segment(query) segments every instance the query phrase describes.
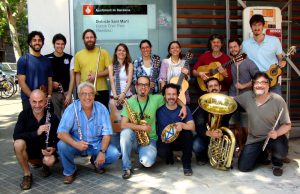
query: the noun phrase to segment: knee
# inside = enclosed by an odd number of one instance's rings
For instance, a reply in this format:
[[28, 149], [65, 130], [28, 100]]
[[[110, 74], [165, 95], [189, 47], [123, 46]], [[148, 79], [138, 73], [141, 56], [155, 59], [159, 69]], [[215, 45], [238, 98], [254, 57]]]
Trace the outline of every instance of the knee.
[[251, 166], [246, 164], [246, 163], [239, 160], [238, 165], [238, 167], [239, 171], [244, 172], [248, 172], [252, 171], [254, 167]]
[[152, 166], [155, 162], [155, 158], [157, 157], [142, 156], [140, 159], [140, 163], [145, 167], [147, 167], [147, 168]]
[[26, 142], [22, 139], [18, 139], [14, 141], [14, 148], [15, 152], [17, 152], [21, 151], [26, 150]]
[[129, 141], [131, 138], [133, 131], [131, 129], [127, 128], [126, 128], [122, 130], [120, 136], [120, 143], [121, 145]]
[[63, 153], [67, 151], [70, 146], [66, 143], [61, 140], [57, 143], [57, 148], [59, 153]]

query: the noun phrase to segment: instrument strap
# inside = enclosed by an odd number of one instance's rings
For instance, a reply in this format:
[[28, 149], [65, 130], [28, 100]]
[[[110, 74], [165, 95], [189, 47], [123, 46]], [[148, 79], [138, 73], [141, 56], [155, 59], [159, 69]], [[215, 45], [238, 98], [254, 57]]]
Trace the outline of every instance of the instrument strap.
[[140, 120], [143, 120], [144, 118], [144, 112], [148, 104], [149, 100], [149, 96], [148, 95], [146, 103], [143, 109], [142, 109], [138, 99], [138, 98], [137, 96], [137, 101], [139, 106], [140, 112]]
[[113, 66], [113, 68], [115, 76], [115, 80], [116, 92], [118, 96], [121, 92], [120, 79], [120, 66], [118, 61], [116, 61]]

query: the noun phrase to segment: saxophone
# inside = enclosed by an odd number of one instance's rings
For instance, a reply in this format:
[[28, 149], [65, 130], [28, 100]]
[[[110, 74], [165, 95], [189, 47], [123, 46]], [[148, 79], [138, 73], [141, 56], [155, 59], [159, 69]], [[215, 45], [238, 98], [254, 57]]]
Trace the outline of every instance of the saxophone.
[[[138, 117], [136, 113], [134, 112], [133, 111], [128, 104], [127, 100], [124, 100], [124, 105], [126, 108], [130, 122], [139, 125], [137, 124], [143, 125], [148, 123], [144, 120], [139, 120], [137, 119]], [[142, 131], [138, 130], [137, 132], [136, 130], [136, 136], [138, 144], [145, 146], [149, 145], [150, 141], [149, 135], [146, 131]]]
[[208, 156], [212, 167], [221, 170], [227, 170], [231, 167], [236, 141], [235, 137], [233, 133], [229, 128], [225, 127], [219, 127], [222, 115], [231, 113], [235, 111], [237, 107], [237, 104], [234, 99], [230, 97], [223, 94], [214, 93], [210, 93], [201, 96], [198, 102], [200, 107], [211, 114], [209, 120], [210, 126], [208, 123], [207, 126], [208, 130], [216, 130], [223, 134], [221, 138], [210, 138], [210, 142], [208, 148]]

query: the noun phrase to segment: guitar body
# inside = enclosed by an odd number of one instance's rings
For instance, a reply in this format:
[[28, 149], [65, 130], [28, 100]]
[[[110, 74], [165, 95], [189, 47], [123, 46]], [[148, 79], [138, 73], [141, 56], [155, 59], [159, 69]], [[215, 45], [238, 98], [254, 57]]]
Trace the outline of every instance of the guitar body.
[[122, 109], [120, 110], [117, 109], [114, 99], [110, 99], [109, 105], [110, 111], [110, 118], [112, 126], [114, 132], [121, 132], [121, 113]]
[[272, 64], [274, 65], [271, 65], [269, 69], [266, 72], [267, 75], [271, 78], [271, 82], [270, 87], [272, 87], [276, 85], [277, 85], [278, 81], [278, 77], [281, 75], [282, 71], [280, 67], [276, 64]]
[[[183, 79], [182, 82], [180, 91], [178, 99], [179, 98], [185, 105], [186, 103], [186, 98], [185, 93], [187, 90], [189, 86], [189, 84], [187, 80]], [[173, 77], [172, 79], [171, 77], [170, 83], [178, 84], [179, 78], [180, 77]]]
[[[207, 75], [209, 78], [214, 77], [218, 79], [220, 80], [218, 81], [222, 81], [224, 80], [224, 76], [218, 72], [216, 73], [211, 72], [211, 70], [218, 69], [219, 65], [220, 66], [222, 65], [218, 62], [213, 62], [208, 65], [203, 66], [199, 66], [197, 69], [197, 72], [207, 72]], [[206, 91], [206, 86], [204, 80], [202, 79], [198, 76], [197, 79], [198, 84], [200, 88], [202, 91]]]

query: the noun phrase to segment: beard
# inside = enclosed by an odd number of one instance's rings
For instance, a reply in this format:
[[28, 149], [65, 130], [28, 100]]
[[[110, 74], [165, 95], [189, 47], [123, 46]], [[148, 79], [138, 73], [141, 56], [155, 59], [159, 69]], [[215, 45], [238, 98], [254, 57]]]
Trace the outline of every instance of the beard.
[[257, 90], [259, 89], [254, 89], [254, 92], [256, 96], [261, 96], [265, 94], [266, 93], [265, 90], [259, 90], [261, 89]]
[[[36, 52], [40, 52], [42, 48], [42, 45], [37, 44], [33, 45], [31, 44], [29, 45], [32, 50]], [[38, 45], [40, 47], [35, 47]]]
[[85, 46], [87, 50], [93, 50], [95, 47], [95, 42], [89, 41], [88, 42], [84, 42]]

